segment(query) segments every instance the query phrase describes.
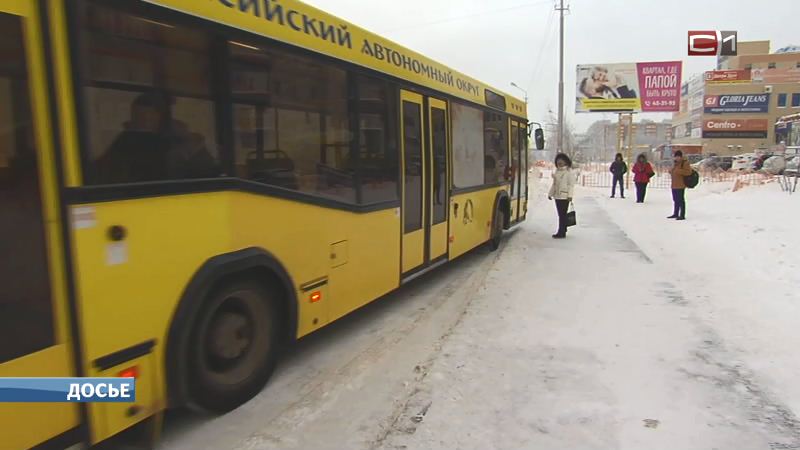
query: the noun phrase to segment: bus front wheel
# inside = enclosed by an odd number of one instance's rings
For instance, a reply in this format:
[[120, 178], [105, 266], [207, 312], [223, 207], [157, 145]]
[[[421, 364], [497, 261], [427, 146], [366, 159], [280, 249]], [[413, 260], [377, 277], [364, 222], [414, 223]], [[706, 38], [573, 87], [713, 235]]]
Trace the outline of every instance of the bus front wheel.
[[275, 367], [279, 351], [278, 299], [276, 294], [265, 286], [253, 281], [243, 280], [228, 283], [213, 291], [206, 300], [196, 321], [189, 342], [188, 350], [189, 356], [188, 387], [191, 405], [199, 409], [212, 412], [227, 412], [246, 402], [257, 394], [267, 382]]

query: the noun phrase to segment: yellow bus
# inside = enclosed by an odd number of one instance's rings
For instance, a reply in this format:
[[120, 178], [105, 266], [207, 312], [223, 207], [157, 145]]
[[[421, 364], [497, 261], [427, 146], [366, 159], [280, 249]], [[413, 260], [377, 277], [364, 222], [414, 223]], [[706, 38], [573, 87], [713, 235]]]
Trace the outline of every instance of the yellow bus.
[[139, 423], [157, 423], [166, 407], [190, 406], [214, 412], [231, 410], [261, 391], [286, 345], [482, 244], [499, 245], [502, 231], [526, 219], [528, 126], [525, 103], [367, 31], [294, 0], [3, 0], [0, 4], [0, 308], [0, 377], [136, 376], [136, 403], [94, 403], [0, 404], [0, 444], [4, 449], [61, 448], [77, 442], [96, 444]]

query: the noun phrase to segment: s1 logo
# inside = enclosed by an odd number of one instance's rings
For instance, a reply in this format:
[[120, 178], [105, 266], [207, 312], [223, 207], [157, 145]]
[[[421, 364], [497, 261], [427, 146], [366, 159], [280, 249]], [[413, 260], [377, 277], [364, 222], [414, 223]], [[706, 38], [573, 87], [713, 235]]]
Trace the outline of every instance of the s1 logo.
[[737, 31], [688, 31], [688, 56], [733, 56], [737, 55]]

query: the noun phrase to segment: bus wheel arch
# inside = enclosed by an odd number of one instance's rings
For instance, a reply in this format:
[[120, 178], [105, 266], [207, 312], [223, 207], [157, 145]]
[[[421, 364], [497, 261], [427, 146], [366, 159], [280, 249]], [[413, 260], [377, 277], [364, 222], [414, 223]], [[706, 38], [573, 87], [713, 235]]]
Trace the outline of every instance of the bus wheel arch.
[[490, 248], [495, 251], [499, 248], [502, 236], [502, 231], [510, 227], [510, 198], [505, 190], [501, 190], [496, 195], [492, 211], [492, 221], [489, 242]]
[[246, 283], [255, 283], [274, 300], [280, 348], [284, 348], [295, 339], [297, 330], [297, 300], [292, 281], [287, 272], [276, 258], [265, 250], [258, 248], [249, 248], [215, 256], [204, 263], [195, 273], [182, 294], [177, 308], [171, 319], [168, 335], [164, 363], [169, 403], [173, 407], [189, 405], [194, 406], [188, 383], [191, 369], [190, 346], [194, 338], [193, 331], [204, 312], [206, 305], [221, 289]]

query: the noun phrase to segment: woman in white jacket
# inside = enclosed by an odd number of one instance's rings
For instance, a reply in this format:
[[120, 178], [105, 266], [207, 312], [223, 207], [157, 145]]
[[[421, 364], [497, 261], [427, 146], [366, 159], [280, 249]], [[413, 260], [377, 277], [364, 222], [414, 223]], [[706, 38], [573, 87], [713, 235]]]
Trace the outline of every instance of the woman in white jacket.
[[559, 153], [555, 159], [556, 171], [552, 174], [553, 181], [548, 195], [548, 199], [555, 199], [556, 208], [558, 213], [559, 223], [558, 232], [551, 237], [558, 239], [565, 238], [567, 230], [566, 217], [568, 209], [573, 197], [575, 181], [575, 177], [571, 169], [572, 165], [571, 159], [565, 154]]

